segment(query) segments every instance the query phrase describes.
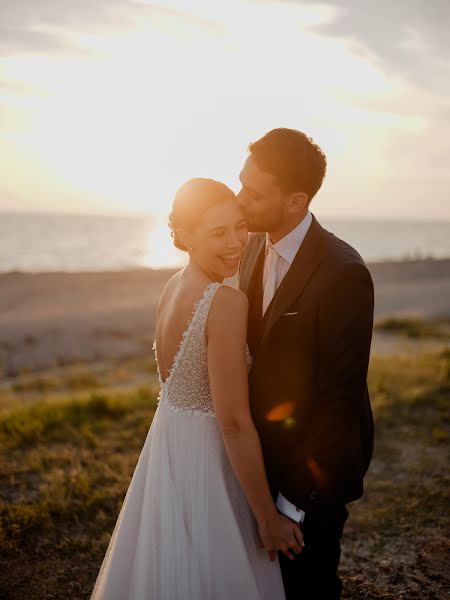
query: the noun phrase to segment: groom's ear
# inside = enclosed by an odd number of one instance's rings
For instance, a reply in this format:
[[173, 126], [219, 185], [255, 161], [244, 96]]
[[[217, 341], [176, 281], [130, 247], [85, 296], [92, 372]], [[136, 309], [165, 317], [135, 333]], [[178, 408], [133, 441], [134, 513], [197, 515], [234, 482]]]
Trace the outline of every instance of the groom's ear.
[[303, 192], [295, 192], [290, 195], [288, 203], [288, 212], [293, 214], [295, 213], [304, 212], [308, 207], [308, 195]]

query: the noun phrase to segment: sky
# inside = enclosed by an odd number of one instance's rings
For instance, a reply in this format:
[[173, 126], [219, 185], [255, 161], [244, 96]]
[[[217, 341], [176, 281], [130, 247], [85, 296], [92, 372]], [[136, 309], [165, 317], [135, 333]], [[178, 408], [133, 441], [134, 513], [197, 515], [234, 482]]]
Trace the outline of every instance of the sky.
[[330, 0], [324, 3], [298, 0], [158, 0], [2, 0], [0, 26], [0, 211], [15, 211], [108, 214], [153, 214], [165, 221], [176, 188], [192, 176], [214, 177], [239, 190], [238, 176], [250, 143], [274, 127], [292, 127], [306, 132], [322, 147], [328, 158], [327, 178], [312, 205], [315, 214], [356, 218], [450, 220], [450, 38], [447, 31], [450, 20], [449, 0]]

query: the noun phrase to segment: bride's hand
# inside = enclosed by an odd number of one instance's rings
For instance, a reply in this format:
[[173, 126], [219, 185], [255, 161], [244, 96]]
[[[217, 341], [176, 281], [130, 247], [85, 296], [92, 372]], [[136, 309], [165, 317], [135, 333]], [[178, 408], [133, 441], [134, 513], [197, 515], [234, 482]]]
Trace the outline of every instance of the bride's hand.
[[299, 527], [295, 522], [281, 514], [277, 512], [267, 520], [258, 523], [259, 534], [261, 539], [261, 545], [269, 551], [270, 560], [275, 560], [276, 551], [282, 551], [290, 560], [294, 560], [294, 554], [299, 554], [304, 546], [303, 535]]

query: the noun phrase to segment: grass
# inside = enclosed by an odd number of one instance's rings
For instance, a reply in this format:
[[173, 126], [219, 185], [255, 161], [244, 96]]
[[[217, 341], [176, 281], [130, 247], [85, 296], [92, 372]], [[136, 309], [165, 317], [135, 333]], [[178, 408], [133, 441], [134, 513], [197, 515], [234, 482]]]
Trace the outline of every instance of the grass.
[[[80, 399], [62, 400], [50, 402], [41, 401], [29, 407], [19, 408], [6, 414], [0, 421], [0, 441], [6, 448], [23, 448], [32, 447], [38, 444], [47, 444], [68, 442], [77, 443], [81, 441], [95, 445], [95, 437], [99, 434], [108, 426], [110, 421], [122, 420], [130, 406], [130, 395], [115, 396], [93, 393], [86, 399]], [[137, 398], [149, 402], [148, 393], [143, 390], [138, 390], [131, 400], [134, 406]]]
[[[146, 387], [121, 388], [125, 373], [116, 370], [108, 376], [96, 373], [95, 378], [101, 385], [62, 389], [61, 378], [57, 385], [40, 392], [34, 387], [4, 389], [0, 393], [8, 397], [0, 405], [6, 407], [0, 415], [0, 598], [12, 600], [59, 598], [70, 600], [88, 599], [156, 406], [156, 386], [148, 366], [138, 361], [127, 366], [125, 380], [136, 381], [135, 372], [145, 369]], [[371, 358], [369, 382], [376, 423], [376, 439], [374, 459], [366, 479], [366, 493], [362, 500], [352, 505], [344, 536], [341, 569], [344, 585], [343, 598], [390, 599], [445, 599], [445, 559], [443, 548], [448, 542], [448, 460], [450, 373], [450, 352], [405, 357]], [[114, 390], [114, 376], [119, 384]]]
[[90, 390], [104, 387], [111, 383], [115, 385], [119, 383], [134, 380], [137, 375], [156, 373], [156, 363], [154, 359], [134, 357], [123, 360], [116, 364], [110, 363], [96, 365], [95, 371], [90, 364], [75, 364], [62, 368], [49, 369], [42, 373], [35, 373], [25, 370], [19, 373], [17, 377], [12, 380], [10, 386], [15, 393], [29, 393], [42, 394], [59, 390], [70, 391]]
[[405, 317], [388, 317], [381, 319], [375, 323], [375, 330], [388, 333], [399, 334], [409, 338], [418, 339], [448, 339], [450, 336], [450, 323], [447, 321], [430, 321], [424, 320], [418, 317], [410, 316]]
[[0, 598], [87, 598], [97, 565], [114, 524], [156, 406], [156, 392], [150, 386], [113, 394], [91, 394], [79, 397], [70, 395], [45, 399], [29, 406], [22, 406], [5, 412], [0, 419], [0, 487], [2, 491], [0, 505]]
[[449, 511], [449, 490], [450, 478], [448, 473], [450, 422], [449, 402], [450, 396], [450, 353], [446, 351], [437, 354], [391, 358], [374, 357], [371, 362], [369, 381], [376, 424], [375, 453], [366, 481], [364, 498], [350, 507], [350, 517], [344, 535], [342, 570], [346, 586], [343, 598], [430, 599], [445, 598], [450, 581], [447, 575], [445, 550], [449, 543], [450, 524]]

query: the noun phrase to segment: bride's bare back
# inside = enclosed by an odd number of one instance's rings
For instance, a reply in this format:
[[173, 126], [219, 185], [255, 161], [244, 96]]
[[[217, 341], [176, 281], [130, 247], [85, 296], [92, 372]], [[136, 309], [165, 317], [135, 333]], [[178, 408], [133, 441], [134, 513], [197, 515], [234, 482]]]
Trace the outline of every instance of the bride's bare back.
[[160, 299], [157, 311], [155, 333], [156, 345], [158, 349], [158, 362], [160, 375], [165, 382], [168, 378], [173, 366], [174, 359], [178, 351], [185, 331], [191, 318], [196, 304], [201, 298], [205, 288], [211, 281], [205, 277], [199, 276], [193, 276], [182, 270], [172, 277], [167, 284]]

